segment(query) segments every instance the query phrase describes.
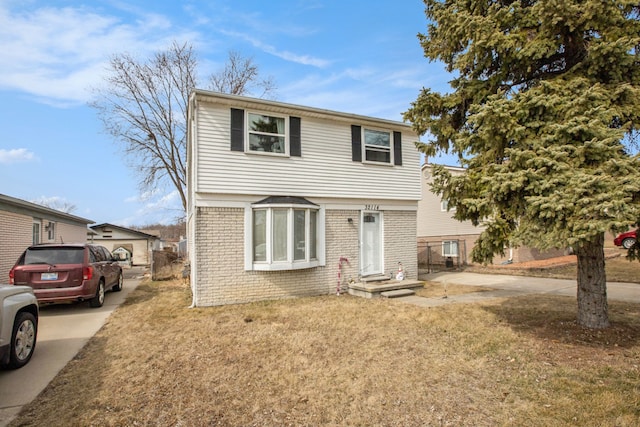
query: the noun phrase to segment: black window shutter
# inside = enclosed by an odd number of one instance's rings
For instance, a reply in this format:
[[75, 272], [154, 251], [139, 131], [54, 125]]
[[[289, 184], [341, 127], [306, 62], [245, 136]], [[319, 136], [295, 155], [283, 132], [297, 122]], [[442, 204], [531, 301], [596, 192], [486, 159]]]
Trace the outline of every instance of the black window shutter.
[[401, 132], [393, 132], [394, 148], [394, 164], [400, 166], [402, 165], [402, 149]]
[[353, 125], [351, 126], [352, 142], [352, 161], [357, 162], [361, 162], [362, 160], [361, 132], [361, 126]]
[[290, 147], [290, 155], [300, 157], [301, 155], [301, 119], [298, 117], [290, 117], [289, 119], [290, 135], [289, 133]]
[[244, 151], [244, 110], [231, 108], [231, 151]]

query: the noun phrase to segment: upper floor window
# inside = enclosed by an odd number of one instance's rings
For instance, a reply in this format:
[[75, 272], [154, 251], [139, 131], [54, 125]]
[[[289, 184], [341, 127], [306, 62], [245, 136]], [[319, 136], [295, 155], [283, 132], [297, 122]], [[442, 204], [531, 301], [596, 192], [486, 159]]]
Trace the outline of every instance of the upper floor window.
[[351, 125], [351, 131], [352, 153], [352, 161], [357, 162], [362, 162], [402, 166], [402, 133], [398, 131], [390, 131], [382, 129], [378, 129], [364, 128], [358, 125]]
[[287, 137], [285, 129], [285, 118], [281, 117], [252, 113], [248, 113], [248, 129], [249, 151], [275, 153], [285, 154], [286, 150], [286, 141]]
[[242, 109], [231, 108], [230, 121], [230, 150], [249, 153], [260, 153], [284, 156], [298, 157], [302, 156], [301, 143], [301, 121], [300, 117], [278, 115], [270, 113], [254, 112], [247, 112]]
[[364, 129], [364, 144], [365, 160], [369, 161], [385, 163], [391, 163], [391, 137], [390, 132], [368, 129]]

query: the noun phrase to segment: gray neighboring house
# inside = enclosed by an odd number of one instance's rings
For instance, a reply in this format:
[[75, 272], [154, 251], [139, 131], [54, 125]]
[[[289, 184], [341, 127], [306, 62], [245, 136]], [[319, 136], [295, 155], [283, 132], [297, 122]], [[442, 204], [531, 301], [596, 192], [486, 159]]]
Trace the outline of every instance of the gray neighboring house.
[[131, 261], [131, 265], [144, 266], [150, 265], [151, 261], [151, 251], [162, 249], [162, 241], [158, 236], [139, 231], [107, 223], [91, 226], [90, 229], [93, 233], [89, 233], [88, 240], [104, 246], [124, 260], [128, 251], [129, 255], [128, 259]]
[[87, 241], [87, 226], [94, 223], [94, 221], [66, 213], [40, 205], [5, 195], [0, 193], [0, 283], [8, 283], [9, 277], [9, 272], [23, 251], [32, 244], [49, 243], [83, 243]]

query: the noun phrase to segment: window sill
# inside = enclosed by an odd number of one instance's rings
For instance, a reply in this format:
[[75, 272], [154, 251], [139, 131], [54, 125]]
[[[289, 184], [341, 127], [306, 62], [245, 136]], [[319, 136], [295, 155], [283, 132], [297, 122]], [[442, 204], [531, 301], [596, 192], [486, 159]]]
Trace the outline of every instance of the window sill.
[[386, 166], [387, 167], [393, 167], [394, 165], [393, 163], [389, 162], [380, 162], [374, 161], [364, 160], [360, 163], [370, 165]]
[[301, 261], [292, 263], [288, 262], [279, 262], [270, 264], [264, 263], [253, 263], [252, 268], [253, 271], [274, 271], [295, 270], [312, 268], [320, 266], [320, 262], [316, 260], [307, 262]]
[[246, 153], [245, 154], [261, 156], [283, 157], [287, 158], [291, 157], [288, 152], [282, 153], [275, 152], [261, 151], [248, 150], [244, 152]]

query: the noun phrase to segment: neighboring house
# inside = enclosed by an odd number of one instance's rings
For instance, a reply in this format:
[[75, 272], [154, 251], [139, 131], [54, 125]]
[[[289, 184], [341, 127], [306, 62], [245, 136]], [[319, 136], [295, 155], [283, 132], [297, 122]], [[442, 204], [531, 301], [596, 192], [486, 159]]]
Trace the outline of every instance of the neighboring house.
[[[424, 164], [421, 171], [422, 191], [422, 197], [418, 204], [418, 221], [417, 228], [419, 261], [421, 265], [445, 265], [447, 261], [457, 266], [469, 263], [471, 251], [475, 242], [483, 230], [482, 226], [476, 227], [472, 225], [470, 221], [459, 221], [453, 218], [454, 212], [445, 200], [431, 191], [432, 175], [432, 164]], [[460, 167], [446, 166], [447, 170], [452, 174], [463, 174], [466, 170]]]
[[196, 90], [190, 97], [188, 119], [188, 194], [187, 233], [194, 306], [206, 306], [290, 297], [329, 294], [348, 281], [397, 271], [401, 262], [407, 278], [417, 279], [416, 226], [417, 203], [420, 197], [420, 158], [414, 144], [419, 138], [409, 125], [398, 122], [283, 103]]
[[[432, 164], [423, 164], [422, 169], [422, 198], [418, 204], [418, 223], [417, 228], [419, 261], [422, 266], [459, 266], [471, 263], [471, 252], [478, 237], [485, 228], [481, 225], [474, 227], [470, 221], [459, 221], [453, 218], [454, 211], [445, 200], [431, 191], [432, 175]], [[517, 248], [505, 248], [505, 257], [494, 257], [493, 264], [530, 261], [566, 255], [567, 251], [560, 249], [541, 252], [534, 248], [521, 247]], [[444, 166], [452, 175], [465, 173], [465, 168], [451, 166]]]
[[[133, 265], [149, 265], [151, 262], [151, 252], [154, 250], [162, 250], [161, 239], [157, 236], [143, 232], [111, 224], [105, 223], [89, 227], [96, 234], [89, 237], [94, 242], [104, 246], [113, 253], [115, 251], [120, 258], [124, 257]], [[128, 258], [124, 251], [130, 252]]]
[[32, 244], [47, 243], [86, 243], [87, 225], [95, 222], [93, 221], [9, 196], [0, 194], [0, 283], [8, 283], [9, 272], [23, 251]]

